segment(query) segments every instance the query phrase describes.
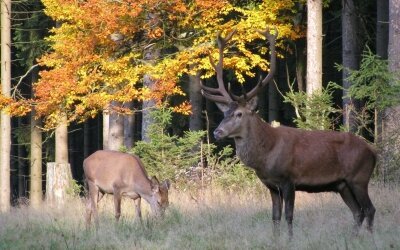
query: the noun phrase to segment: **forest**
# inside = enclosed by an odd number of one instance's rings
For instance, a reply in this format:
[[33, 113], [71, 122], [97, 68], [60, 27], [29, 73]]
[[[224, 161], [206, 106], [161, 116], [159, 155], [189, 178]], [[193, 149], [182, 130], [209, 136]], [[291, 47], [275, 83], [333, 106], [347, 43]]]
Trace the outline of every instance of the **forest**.
[[[400, 197], [400, 42], [400, 3], [395, 0], [161, 0], [1, 0], [0, 189], [0, 249], [43, 248], [70, 249], [114, 248], [147, 249], [159, 248], [196, 249], [303, 249], [316, 248], [387, 249], [400, 247], [399, 235], [400, 211], [396, 202]], [[237, 141], [231, 138], [216, 141], [216, 131], [230, 113], [222, 107], [223, 98], [248, 101], [248, 94], [257, 99], [256, 113], [273, 128], [291, 127], [306, 131], [336, 131], [355, 135], [377, 155], [376, 165], [366, 183], [366, 189], [376, 209], [374, 233], [371, 238], [368, 226], [355, 237], [352, 221], [357, 217], [342, 194], [326, 193], [312, 194], [296, 192], [294, 223], [282, 223], [282, 236], [276, 236], [274, 192], [240, 156]], [[148, 174], [171, 182], [169, 193], [170, 206], [161, 220], [153, 219], [150, 206], [144, 202], [144, 221], [136, 222], [133, 206], [125, 198], [122, 205], [122, 219], [115, 224], [112, 197], [108, 194], [99, 205], [100, 228], [87, 230], [84, 219], [87, 188], [83, 165], [83, 160], [100, 149], [119, 151], [139, 156]], [[304, 145], [287, 143], [287, 147]], [[369, 213], [361, 205], [361, 213]], [[314, 137], [316, 145], [322, 138]]]

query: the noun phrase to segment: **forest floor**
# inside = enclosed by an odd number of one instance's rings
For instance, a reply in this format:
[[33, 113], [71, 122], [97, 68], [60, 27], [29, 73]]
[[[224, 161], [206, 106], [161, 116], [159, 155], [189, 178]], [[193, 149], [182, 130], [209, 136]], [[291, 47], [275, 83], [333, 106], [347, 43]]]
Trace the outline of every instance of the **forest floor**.
[[179, 191], [172, 189], [170, 193], [170, 206], [165, 216], [161, 219], [155, 219], [150, 215], [147, 203], [142, 201], [144, 219], [142, 224], [134, 218], [134, 202], [126, 198], [123, 202], [121, 219], [117, 224], [114, 220], [112, 196], [108, 196], [99, 203], [100, 226], [97, 231], [93, 228], [86, 230], [84, 221], [85, 207], [83, 197], [69, 201], [62, 209], [55, 209], [45, 205], [36, 211], [24, 205], [14, 209], [9, 213], [0, 215], [0, 249], [364, 249], [400, 249], [400, 187], [370, 184], [370, 195], [376, 209], [374, 233], [370, 234], [363, 226], [358, 235], [352, 234], [353, 218], [351, 212], [345, 205], [338, 194], [330, 193], [312, 194], [297, 192], [295, 205], [294, 238], [288, 242], [287, 228], [284, 219], [281, 224], [281, 235], [278, 239], [273, 236], [271, 216], [271, 202], [269, 193], [260, 185], [256, 187], [235, 192], [217, 188], [198, 191]]

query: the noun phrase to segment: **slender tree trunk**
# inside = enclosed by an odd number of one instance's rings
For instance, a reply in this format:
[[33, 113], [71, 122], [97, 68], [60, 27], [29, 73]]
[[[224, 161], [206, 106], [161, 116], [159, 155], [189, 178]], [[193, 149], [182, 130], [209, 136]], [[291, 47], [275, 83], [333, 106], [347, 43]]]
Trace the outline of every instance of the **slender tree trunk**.
[[377, 55], [378, 55], [383, 59], [387, 59], [388, 57], [388, 53], [389, 31], [389, 0], [377, 0], [377, 25], [376, 30], [377, 28], [376, 37], [376, 49]]
[[192, 107], [191, 108], [192, 113], [189, 118], [189, 129], [192, 131], [198, 131], [203, 129], [202, 111], [203, 103], [203, 98], [201, 93], [200, 80], [200, 75], [196, 75], [196, 76], [189, 75], [189, 87], [188, 85], [190, 102]]
[[108, 108], [104, 110], [103, 109], [102, 118], [102, 125], [103, 143], [103, 149], [105, 150], [109, 149], [109, 135], [110, 121], [110, 117]]
[[[25, 180], [26, 172], [26, 155], [25, 145], [21, 144], [18, 140], [17, 150], [18, 160], [17, 159], [18, 167], [18, 177], [17, 175], [18, 183], [18, 197], [25, 197], [27, 188], [25, 184], [26, 184]], [[21, 128], [25, 127], [25, 125], [22, 117], [18, 117], [18, 127]]]
[[[149, 100], [143, 101], [142, 110], [142, 140], [145, 141], [149, 141], [148, 130], [150, 125], [154, 122], [150, 114], [151, 110], [155, 107], [155, 100], [151, 99]], [[159, 49], [151, 48], [150, 48], [146, 51], [145, 52], [144, 59], [150, 62], [151, 64], [152, 62], [160, 57], [160, 53]], [[151, 90], [154, 88], [154, 82], [149, 75], [144, 75], [143, 85]]]
[[[384, 59], [388, 59], [388, 52], [389, 30], [389, 0], [377, 0], [377, 16], [376, 49], [377, 55]], [[375, 143], [381, 144], [382, 139], [382, 123], [383, 115], [382, 111], [376, 110], [375, 113]]]
[[310, 96], [317, 91], [321, 91], [322, 87], [322, 0], [307, 0], [307, 71], [306, 90], [308, 95]]
[[40, 129], [41, 121], [35, 118], [35, 112], [36, 111], [32, 110], [31, 115], [30, 130], [31, 134], [30, 157], [30, 205], [34, 208], [38, 208], [42, 202], [43, 197], [42, 184], [42, 133]]
[[68, 155], [68, 130], [67, 126], [68, 126], [67, 118], [65, 114], [63, 114], [60, 118], [59, 124], [55, 131], [55, 162], [58, 163], [67, 163], [69, 162]]
[[[305, 84], [306, 76], [306, 65], [307, 59], [306, 42], [306, 38], [296, 39], [295, 44], [296, 66], [296, 78], [299, 92], [300, 91], [306, 91], [306, 82]], [[294, 19], [294, 25], [299, 28], [303, 25], [307, 16], [306, 11], [306, 5], [300, 2], [299, 1], [296, 5], [297, 13], [295, 18]]]
[[278, 121], [279, 119], [279, 112], [278, 99], [278, 93], [276, 87], [276, 86], [273, 82], [271, 85], [271, 82], [268, 86], [268, 122]]
[[[155, 107], [155, 101], [151, 99], [152, 100], [147, 100], [143, 101], [142, 108], [142, 127], [141, 132], [143, 141], [149, 141], [150, 139], [148, 133], [149, 126], [154, 122], [154, 121], [150, 114], [151, 110]], [[145, 86], [150, 89], [154, 89], [153, 88], [154, 83], [147, 74], [144, 77], [144, 86]]]
[[[115, 112], [112, 107], [110, 110], [110, 119], [109, 136], [109, 140], [108, 142], [110, 151], [111, 150], [119, 150], [124, 144], [124, 116]], [[111, 105], [116, 107], [121, 106], [121, 104], [114, 101]]]
[[357, 12], [355, 7], [354, 0], [342, 0], [342, 47], [343, 45], [342, 54], [342, 62], [344, 69], [342, 74], [343, 84], [343, 106], [344, 112], [343, 119], [343, 123], [348, 130], [352, 132], [357, 132], [356, 113], [359, 107], [357, 100], [347, 97], [348, 90], [351, 84], [347, 79], [349, 76], [349, 70], [355, 70], [359, 68], [360, 59], [361, 55], [361, 46], [359, 30], [359, 20], [357, 16]]
[[[384, 151], [382, 155], [384, 167], [385, 169], [394, 168], [398, 168], [400, 160], [400, 123], [399, 119], [400, 115], [400, 105], [397, 105], [385, 110], [385, 115], [383, 131], [384, 141]], [[400, 68], [400, 2], [397, 0], [389, 0], [389, 37], [388, 52], [389, 70], [395, 74]]]
[[299, 39], [296, 43], [296, 77], [299, 91], [306, 91], [305, 81], [306, 65], [306, 55], [305, 40], [303, 39]]
[[[2, 109], [0, 117], [0, 130], [1, 134], [0, 139], [0, 212], [8, 212], [10, 209], [10, 164], [11, 142], [11, 121], [10, 116]], [[2, 0], [1, 3], [1, 88], [2, 94], [7, 97], [10, 97], [11, 85], [11, 0]]]
[[83, 155], [84, 159], [89, 156], [89, 146], [91, 142], [88, 140], [90, 140], [89, 131], [89, 121], [85, 121], [83, 125]]
[[[134, 138], [135, 118], [135, 114], [133, 113], [130, 115], [125, 115], [124, 118], [124, 126], [123, 124], [124, 130], [124, 146], [129, 149], [131, 149], [133, 146], [134, 142]], [[134, 107], [134, 103], [133, 102], [129, 102], [125, 104], [125, 107], [128, 108], [133, 111]]]
[[71, 170], [68, 157], [68, 125], [67, 118], [66, 114], [62, 114], [59, 121], [59, 124], [55, 131], [55, 162], [51, 162], [47, 163], [46, 186], [46, 201], [51, 205], [59, 207], [65, 204], [68, 195], [68, 190], [71, 184], [72, 178]]

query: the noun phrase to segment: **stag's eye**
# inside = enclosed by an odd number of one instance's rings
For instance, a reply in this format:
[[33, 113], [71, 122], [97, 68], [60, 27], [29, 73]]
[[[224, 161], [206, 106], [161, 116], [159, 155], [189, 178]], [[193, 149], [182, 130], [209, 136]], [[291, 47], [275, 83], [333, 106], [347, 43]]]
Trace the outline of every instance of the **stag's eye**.
[[236, 112], [236, 117], [239, 118], [243, 117], [242, 116], [242, 112], [238, 112], [237, 114]]

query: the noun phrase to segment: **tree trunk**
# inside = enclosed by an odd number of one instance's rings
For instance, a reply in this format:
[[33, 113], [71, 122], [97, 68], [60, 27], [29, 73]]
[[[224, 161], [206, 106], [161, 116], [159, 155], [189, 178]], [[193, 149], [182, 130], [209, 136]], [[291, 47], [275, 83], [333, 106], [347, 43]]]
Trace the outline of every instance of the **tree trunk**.
[[[26, 195], [26, 191], [27, 189], [25, 176], [26, 178], [26, 158], [27, 154], [26, 152], [25, 145], [24, 145], [17, 140], [18, 141], [17, 150], [17, 157], [18, 157], [17, 161], [18, 167], [18, 177], [17, 175], [18, 183], [18, 196], [19, 198], [27, 196]], [[21, 128], [26, 128], [22, 117], [18, 117], [18, 127]]]
[[[376, 30], [377, 28], [376, 37], [376, 51], [377, 55], [384, 59], [388, 59], [388, 51], [389, 29], [389, 0], [377, 0], [377, 23]], [[382, 111], [375, 110], [375, 131], [374, 133], [375, 143], [380, 144], [382, 141], [382, 122], [383, 116]]]
[[[109, 139], [108, 143], [110, 151], [111, 150], [119, 150], [124, 144], [124, 116], [120, 114], [113, 110], [113, 108], [111, 107], [110, 112], [110, 116]], [[116, 102], [112, 102], [112, 106], [119, 107], [121, 106], [121, 104]]]
[[307, 71], [306, 90], [309, 97], [316, 91], [321, 91], [322, 87], [322, 0], [307, 0]]
[[203, 129], [202, 110], [203, 102], [203, 98], [201, 93], [200, 80], [200, 75], [196, 75], [196, 76], [189, 75], [189, 87], [188, 85], [189, 92], [189, 96], [191, 105], [191, 109], [192, 113], [189, 118], [189, 129], [192, 131], [198, 131]]
[[296, 78], [299, 92], [300, 91], [306, 91], [305, 81], [306, 63], [306, 55], [305, 40], [303, 39], [298, 39], [296, 42]]
[[[8, 212], [10, 209], [10, 164], [11, 142], [11, 120], [9, 115], [2, 109], [0, 117], [0, 130], [1, 134], [0, 139], [0, 212]], [[10, 98], [11, 84], [11, 0], [2, 0], [1, 3], [1, 90], [3, 95]]]
[[68, 199], [70, 193], [72, 181], [72, 176], [71, 171], [70, 164], [66, 163], [47, 162], [46, 188], [46, 199], [47, 203], [51, 205], [59, 208], [65, 204]]
[[43, 197], [42, 184], [42, 133], [39, 127], [40, 127], [41, 121], [35, 118], [35, 112], [36, 111], [32, 110], [31, 115], [31, 119], [30, 130], [31, 134], [30, 155], [30, 205], [34, 208], [38, 208], [42, 202]]
[[359, 68], [360, 59], [361, 55], [361, 49], [360, 34], [358, 34], [359, 29], [359, 21], [354, 3], [354, 0], [343, 0], [342, 3], [342, 58], [342, 62], [344, 69], [342, 73], [343, 85], [343, 108], [344, 112], [343, 119], [343, 123], [348, 130], [352, 132], [357, 132], [356, 112], [359, 108], [358, 101], [347, 97], [348, 90], [351, 84], [347, 79], [349, 76], [349, 70], [355, 70]]
[[102, 115], [103, 119], [102, 120], [102, 126], [103, 144], [103, 149], [105, 150], [109, 149], [109, 137], [110, 119], [109, 111], [108, 109], [104, 109]]
[[89, 156], [89, 148], [91, 141], [90, 143], [89, 128], [89, 121], [85, 121], [83, 125], [83, 157], [84, 159]]
[[[400, 123], [399, 119], [400, 115], [400, 105], [397, 105], [385, 110], [385, 115], [383, 131], [384, 149], [382, 156], [384, 168], [387, 170], [392, 169], [399, 172], [398, 168], [400, 159]], [[389, 70], [395, 74], [400, 67], [400, 2], [397, 0], [389, 0], [389, 39], [388, 50]], [[386, 179], [386, 174], [383, 178]]]
[[[124, 145], [127, 149], [131, 149], [133, 146], [134, 142], [134, 138], [135, 118], [135, 114], [133, 113], [130, 115], [125, 115], [124, 118], [124, 126], [123, 124], [124, 130]], [[128, 108], [133, 111], [134, 107], [134, 106], [133, 102], [129, 102], [125, 104], [125, 107]]]
[[46, 186], [46, 201], [51, 205], [59, 207], [64, 204], [65, 204], [66, 200], [67, 192], [71, 185], [72, 177], [71, 170], [70, 166], [68, 162], [68, 140], [67, 117], [64, 113], [60, 118], [58, 127], [56, 128], [55, 135], [55, 162], [51, 162], [47, 163]]
[[55, 131], [55, 162], [58, 163], [68, 163], [68, 131], [67, 127], [68, 125], [67, 118], [66, 114], [62, 114], [60, 118], [58, 126]]
[[389, 24], [389, 1], [387, 0], [377, 0], [377, 23], [376, 30], [377, 28], [376, 37], [376, 49], [377, 55], [378, 55], [383, 59], [387, 59], [388, 57]]
[[268, 122], [272, 123], [274, 121], [278, 121], [279, 119], [279, 114], [278, 97], [278, 93], [276, 87], [277, 86], [273, 83], [268, 85]]
[[[155, 100], [152, 99], [143, 101], [142, 110], [142, 140], [145, 141], [149, 141], [148, 130], [150, 125], [154, 122], [151, 116], [150, 115], [151, 110], [155, 107]], [[150, 62], [151, 64], [155, 60], [160, 57], [160, 50], [152, 47], [151, 47], [145, 51], [144, 59]], [[151, 90], [154, 88], [154, 82], [149, 75], [145, 75], [143, 81], [143, 85]]]

